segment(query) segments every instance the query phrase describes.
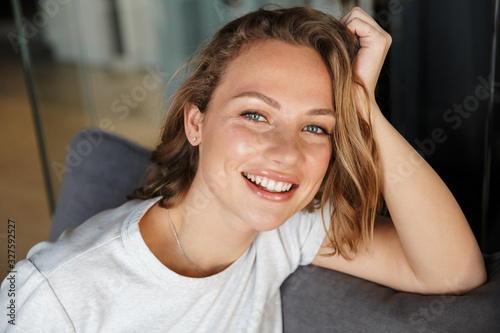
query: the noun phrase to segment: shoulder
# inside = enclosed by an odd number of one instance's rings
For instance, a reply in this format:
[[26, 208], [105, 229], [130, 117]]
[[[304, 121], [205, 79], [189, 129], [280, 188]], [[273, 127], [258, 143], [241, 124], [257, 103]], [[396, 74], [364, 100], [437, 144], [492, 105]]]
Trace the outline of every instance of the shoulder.
[[155, 198], [147, 201], [139, 200], [133, 200], [128, 202], [117, 208], [104, 211], [96, 215], [77, 227], [65, 230], [56, 242], [43, 242], [36, 245], [30, 250], [27, 257], [44, 276], [49, 276], [51, 273], [67, 263], [85, 254], [88, 254], [96, 249], [104, 246], [120, 238], [122, 229], [127, 222], [138, 220], [150, 206], [156, 202]]
[[300, 244], [306, 242], [308, 238], [319, 232], [321, 234], [324, 230], [330, 226], [330, 215], [328, 212], [327, 205], [323, 210], [323, 216], [320, 209], [317, 209], [311, 212], [308, 212], [304, 209], [296, 213], [279, 228], [277, 229], [281, 237], [291, 238]]
[[0, 331], [5, 332], [25, 332], [32, 331], [33, 327], [43, 327], [49, 331], [59, 331], [64, 328], [64, 331], [74, 331], [74, 328], [64, 308], [53, 291], [49, 283], [44, 277], [29, 260], [23, 260], [18, 263], [13, 271], [9, 271], [1, 286], [1, 294], [5, 296], [0, 299], [0, 306], [7, 311], [7, 318], [0, 321]]
[[1, 286], [1, 293], [9, 298], [1, 298], [0, 306], [8, 306], [11, 299], [15, 302], [16, 321], [3, 329], [4, 320], [0, 324], [0, 331], [25, 327], [27, 332], [29, 325], [36, 325], [50, 331], [74, 331], [74, 323], [87, 320], [81, 304], [88, 304], [93, 296], [99, 303], [103, 300], [96, 295], [96, 281], [102, 282], [102, 276], [108, 276], [108, 286], [120, 280], [109, 273], [121, 274], [123, 270], [116, 273], [116, 268], [130, 269], [124, 263], [131, 262], [130, 266], [134, 267], [127, 250], [123, 240], [128, 230], [127, 226], [135, 226], [148, 209], [157, 199], [145, 200], [137, 200], [129, 201], [120, 207], [102, 212], [91, 218], [78, 227], [66, 230], [56, 242], [42, 242], [33, 247], [28, 254], [28, 258], [17, 263], [15, 267], [4, 280]]
[[328, 228], [330, 224], [330, 215], [325, 213], [325, 224], [323, 221], [321, 210], [317, 209], [311, 213], [303, 210], [295, 214], [276, 230], [261, 232], [256, 241], [257, 250], [265, 249], [268, 257], [271, 252], [280, 261], [286, 261], [290, 263], [291, 271], [295, 270], [298, 265], [307, 265], [313, 260], [326, 236], [325, 227]]

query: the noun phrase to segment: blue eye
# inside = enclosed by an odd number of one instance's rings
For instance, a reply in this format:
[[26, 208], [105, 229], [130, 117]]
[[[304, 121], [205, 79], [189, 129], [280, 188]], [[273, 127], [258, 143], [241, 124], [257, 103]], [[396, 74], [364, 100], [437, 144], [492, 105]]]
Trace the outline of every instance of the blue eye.
[[253, 121], [264, 122], [267, 120], [261, 115], [257, 113], [253, 112], [247, 112], [242, 115], [246, 116], [249, 119]]
[[330, 135], [324, 129], [318, 126], [314, 125], [307, 125], [303, 130], [307, 132], [309, 132], [315, 134], [323, 134]]

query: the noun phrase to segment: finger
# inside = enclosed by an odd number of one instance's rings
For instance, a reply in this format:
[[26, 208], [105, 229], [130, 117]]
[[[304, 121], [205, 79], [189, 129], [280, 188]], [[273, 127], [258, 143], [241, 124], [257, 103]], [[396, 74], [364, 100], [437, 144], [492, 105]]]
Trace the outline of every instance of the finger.
[[365, 21], [374, 26], [379, 27], [379, 26], [375, 20], [368, 14], [359, 7], [353, 7], [347, 14], [343, 16], [340, 20], [341, 23], [346, 24], [352, 20], [354, 18], [359, 18]]
[[339, 20], [340, 22], [345, 24], [353, 15], [362, 15], [361, 11], [362, 12], [365, 12], [359, 7], [353, 7]]
[[390, 36], [384, 31], [379, 30], [374, 26], [359, 18], [354, 18], [346, 24], [347, 28], [350, 30], [360, 38], [360, 44], [366, 43], [370, 44], [375, 43], [379, 45], [384, 45], [390, 40]]
[[346, 24], [347, 28], [359, 37], [361, 47], [373, 47], [382, 48], [388, 50], [392, 40], [390, 35], [378, 26], [374, 26], [368, 22], [358, 17], [354, 17]]
[[[380, 38], [384, 38], [390, 46], [392, 40], [389, 34], [383, 29], [382, 29], [374, 19], [360, 8], [359, 7], [355, 7], [348, 12], [340, 21], [342, 23], [346, 25], [349, 29], [355, 33], [360, 32], [356, 34], [360, 37], [366, 37], [370, 36], [374, 32], [380, 34]], [[363, 28], [363, 22], [369, 25]]]
[[361, 17], [356, 16], [354, 17], [350, 17], [348, 21], [347, 20], [345, 24], [351, 31], [355, 30], [361, 33], [357, 36], [365, 36], [372, 35], [375, 33], [382, 35], [388, 34], [387, 32], [381, 28], [376, 22], [372, 20], [368, 21]]
[[340, 18], [339, 22], [343, 24], [345, 24], [347, 20], [351, 17], [353, 9], [351, 9], [351, 10]]

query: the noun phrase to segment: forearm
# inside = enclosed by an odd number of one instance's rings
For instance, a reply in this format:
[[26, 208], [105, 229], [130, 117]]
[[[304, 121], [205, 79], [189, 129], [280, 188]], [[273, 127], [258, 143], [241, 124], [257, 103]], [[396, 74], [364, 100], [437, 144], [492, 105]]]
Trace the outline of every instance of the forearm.
[[376, 104], [372, 103], [372, 121], [375, 139], [379, 150], [379, 161], [382, 172], [383, 195], [390, 213], [402, 247], [402, 253], [423, 290], [431, 292], [452, 292], [466, 291], [484, 282], [486, 274], [480, 250], [466, 219], [453, 196], [441, 179], [430, 166], [392, 126], [381, 113]]

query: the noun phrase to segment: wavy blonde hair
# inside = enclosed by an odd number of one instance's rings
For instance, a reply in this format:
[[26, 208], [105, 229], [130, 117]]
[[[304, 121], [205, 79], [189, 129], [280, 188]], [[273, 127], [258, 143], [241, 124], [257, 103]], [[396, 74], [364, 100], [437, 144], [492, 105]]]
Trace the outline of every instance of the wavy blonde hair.
[[310, 47], [318, 52], [327, 66], [332, 82], [336, 123], [332, 138], [332, 156], [323, 182], [313, 201], [304, 208], [310, 211], [329, 205], [328, 209], [331, 215], [331, 227], [326, 231], [332, 246], [331, 254], [339, 254], [349, 260], [357, 252], [360, 244], [366, 245], [373, 237], [374, 220], [380, 204], [380, 183], [377, 165], [377, 148], [373, 137], [371, 125], [362, 117], [356, 108], [353, 89], [357, 85], [366, 95], [366, 90], [358, 76], [353, 72], [353, 63], [359, 47], [357, 37], [336, 19], [320, 11], [301, 7], [285, 9], [259, 9], [228, 23], [218, 31], [210, 42], [199, 50], [190, 60], [190, 64], [194, 64], [194, 71], [172, 97], [161, 137], [161, 142], [152, 153], [151, 159], [153, 164], [145, 185], [136, 190], [134, 197], [145, 199], [162, 195], [162, 206], [169, 207], [182, 201], [189, 189], [198, 167], [198, 147], [193, 147], [188, 141], [184, 132], [183, 110], [186, 103], [192, 103], [205, 113], [214, 92], [230, 62], [237, 57], [243, 46], [261, 40], [279, 40], [293, 45]]

